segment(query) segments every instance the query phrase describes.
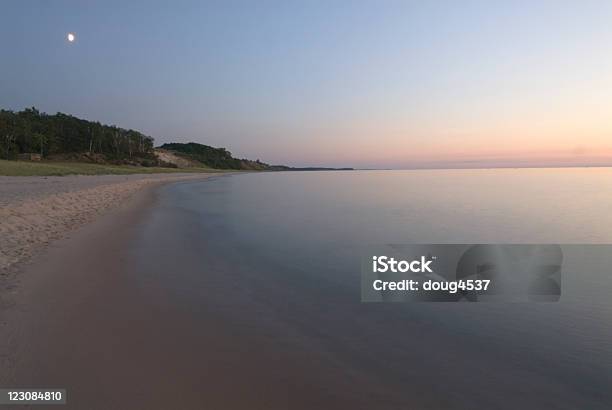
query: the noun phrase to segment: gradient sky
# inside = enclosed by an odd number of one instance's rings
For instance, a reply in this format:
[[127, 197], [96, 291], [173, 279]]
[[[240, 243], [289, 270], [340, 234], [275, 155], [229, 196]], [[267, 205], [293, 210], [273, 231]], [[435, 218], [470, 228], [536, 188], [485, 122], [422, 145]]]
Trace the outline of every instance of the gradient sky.
[[[163, 1], [118, 2], [1, 0], [0, 7], [0, 107], [17, 110], [33, 106], [50, 113], [60, 112], [140, 130], [156, 138], [156, 143], [193, 141], [225, 147], [238, 156], [291, 165], [322, 165], [372, 167], [411, 167], [447, 165], [540, 165], [607, 162], [612, 158], [612, 1], [315, 1]], [[69, 45], [65, 34], [75, 31], [78, 41]]]

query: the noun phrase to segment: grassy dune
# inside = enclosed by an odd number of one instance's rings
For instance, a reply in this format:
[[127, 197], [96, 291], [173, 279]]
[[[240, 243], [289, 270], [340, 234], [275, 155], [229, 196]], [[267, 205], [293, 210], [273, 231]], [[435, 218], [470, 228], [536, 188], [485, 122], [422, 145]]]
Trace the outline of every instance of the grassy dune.
[[140, 174], [163, 173], [172, 173], [227, 172], [227, 170], [219, 170], [208, 168], [188, 168], [182, 169], [154, 167], [141, 167], [118, 165], [111, 165], [73, 162], [42, 162], [14, 161], [0, 160], [0, 175], [5, 176], [52, 176], [75, 175], [97, 175], [120, 174]]

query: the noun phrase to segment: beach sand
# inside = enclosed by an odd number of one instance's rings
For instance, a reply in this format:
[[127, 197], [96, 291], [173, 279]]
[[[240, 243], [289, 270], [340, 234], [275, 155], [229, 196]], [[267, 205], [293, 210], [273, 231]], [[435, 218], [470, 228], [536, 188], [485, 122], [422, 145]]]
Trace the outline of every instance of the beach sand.
[[214, 174], [145, 174], [139, 175], [72, 176], [54, 177], [0, 177], [0, 275], [7, 276], [53, 241], [62, 238], [69, 232], [93, 220], [98, 216], [123, 203], [136, 192], [146, 187], [151, 187], [161, 183], [207, 177]]
[[[124, 204], [54, 242], [43, 252], [19, 270], [14, 287], [3, 290], [0, 313], [0, 387], [11, 388], [40, 386], [67, 389], [67, 409], [179, 409], [212, 408], [242, 409], [323, 408], [323, 404], [342, 407], [332, 393], [321, 395], [319, 381], [333, 377], [320, 370], [321, 365], [286, 349], [279, 352], [275, 343], [249, 326], [238, 326], [221, 315], [218, 308], [201, 309], [192, 304], [187, 308], [169, 295], [167, 290], [156, 281], [146, 282], [147, 274], [134, 268], [134, 247], [139, 241], [143, 222], [151, 218], [157, 202], [157, 190], [133, 188], [152, 183], [139, 180], [88, 189], [103, 189], [104, 197], [121, 198], [129, 192], [134, 193]], [[180, 260], [181, 239], [170, 230], [167, 239], [180, 241], [172, 262], [178, 270], [186, 263]], [[68, 195], [62, 203], [66, 213], [72, 212], [70, 201], [84, 196], [78, 190], [59, 195]]]
[[[158, 189], [144, 189], [131, 196], [129, 201], [51, 244], [47, 249], [20, 270], [14, 287], [1, 293], [0, 328], [0, 386], [8, 388], [33, 387], [66, 388], [69, 409], [280, 409], [345, 408], [366, 409], [375, 398], [363, 399], [380, 389], [376, 386], [360, 393], [350, 385], [361, 377], [348, 372], [314, 347], [289, 348], [285, 345], [292, 339], [301, 346], [305, 343], [282, 327], [278, 335], [267, 326], [261, 327], [251, 318], [258, 315], [258, 304], [242, 296], [250, 287], [226, 279], [237, 272], [201, 250], [202, 260], [190, 260], [191, 229], [198, 229], [190, 218], [183, 219], [180, 206], [170, 208], [171, 220], [164, 220], [162, 231], [154, 232], [156, 246], [146, 250], [157, 269], [144, 268], [138, 252], [142, 237], [152, 233], [142, 228], [150, 221], [158, 219], [161, 203]], [[195, 300], [174, 290], [193, 287], [207, 295]], [[180, 280], [187, 274], [192, 280]], [[164, 277], [157, 276], [161, 268]], [[208, 274], [202, 275], [198, 266]]]
[[[5, 268], [0, 295], [0, 387], [9, 388], [40, 386], [68, 389], [68, 404], [61, 407], [79, 409], [101, 409], [172, 408], [172, 403], [179, 405], [185, 398], [177, 397], [171, 401], [156, 404], [151, 392], [174, 388], [171, 374], [156, 372], [157, 368], [167, 354], [189, 360], [179, 352], [153, 351], [161, 345], [148, 341], [173, 340], [173, 335], [159, 335], [155, 322], [165, 317], [179, 327], [181, 323], [159, 309], [157, 295], [145, 299], [134, 286], [125, 263], [135, 229], [155, 201], [155, 187], [164, 183], [206, 178], [214, 174], [185, 175], [76, 177], [3, 179], [2, 184], [2, 255]], [[151, 377], [144, 386], [138, 379], [147, 374]], [[192, 380], [198, 380], [198, 374], [190, 374]], [[2, 406], [8, 409], [24, 407]]]

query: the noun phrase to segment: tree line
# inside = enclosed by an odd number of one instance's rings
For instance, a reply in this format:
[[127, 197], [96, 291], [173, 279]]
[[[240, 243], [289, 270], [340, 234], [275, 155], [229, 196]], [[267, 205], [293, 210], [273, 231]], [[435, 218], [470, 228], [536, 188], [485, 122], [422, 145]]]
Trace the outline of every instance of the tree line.
[[147, 159], [151, 160], [155, 158], [153, 153], [154, 139], [137, 131], [85, 120], [67, 114], [59, 113], [52, 115], [42, 113], [33, 107], [17, 112], [6, 110], [0, 110], [0, 159], [14, 159], [21, 153], [37, 153], [44, 157], [50, 157], [61, 154], [77, 153], [112, 161], [135, 162], [139, 163]]

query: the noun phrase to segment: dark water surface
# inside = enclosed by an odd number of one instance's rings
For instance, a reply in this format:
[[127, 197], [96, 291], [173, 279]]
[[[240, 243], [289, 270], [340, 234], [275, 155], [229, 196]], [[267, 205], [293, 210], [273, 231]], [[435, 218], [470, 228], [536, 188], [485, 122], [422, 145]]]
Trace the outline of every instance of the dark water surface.
[[204, 391], [217, 402], [238, 403], [234, 397], [244, 396], [249, 408], [612, 409], [612, 278], [604, 274], [564, 277], [560, 303], [495, 304], [491, 303], [447, 303], [365, 304], [360, 302], [360, 251], [369, 244], [400, 243], [612, 243], [612, 170], [605, 169], [518, 170], [299, 172], [249, 174], [168, 185], [158, 192], [158, 202], [141, 226], [129, 259], [131, 278], [142, 292], [157, 294], [160, 306], [168, 306], [179, 325], [170, 328], [160, 319], [159, 332], [174, 332], [175, 338], [188, 340], [181, 348], [193, 349], [191, 366], [202, 374], [190, 387]]

